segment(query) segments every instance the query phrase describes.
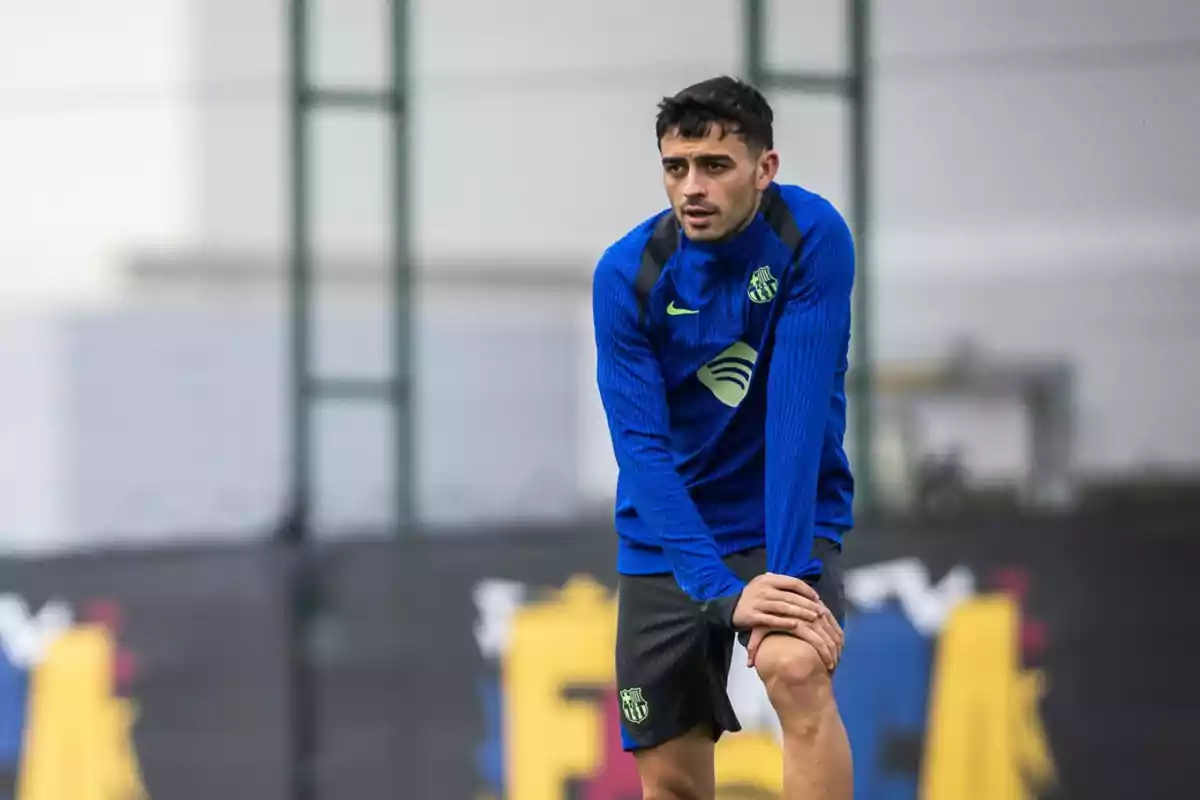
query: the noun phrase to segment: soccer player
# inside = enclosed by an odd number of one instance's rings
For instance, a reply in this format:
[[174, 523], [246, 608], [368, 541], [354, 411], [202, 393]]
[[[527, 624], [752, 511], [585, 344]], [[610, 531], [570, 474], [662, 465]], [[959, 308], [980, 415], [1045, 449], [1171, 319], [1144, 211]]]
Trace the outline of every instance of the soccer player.
[[619, 605], [616, 655], [624, 747], [634, 752], [647, 800], [712, 800], [715, 794], [714, 743], [723, 732], [741, 729], [726, 692], [735, 632], [744, 644], [782, 725], [785, 800], [852, 800], [851, 754], [830, 685], [842, 649], [843, 598], [839, 560], [842, 536], [852, 525], [853, 482], [843, 444], [846, 408], [845, 390], [854, 263], [853, 241], [844, 220], [828, 201], [802, 188], [775, 183], [780, 161], [773, 142], [773, 112], [760, 91], [734, 78], [720, 77], [696, 84], [661, 102], [655, 127], [670, 208], [637, 226], [605, 252], [594, 273], [593, 298], [599, 386], [619, 467], [617, 502]]

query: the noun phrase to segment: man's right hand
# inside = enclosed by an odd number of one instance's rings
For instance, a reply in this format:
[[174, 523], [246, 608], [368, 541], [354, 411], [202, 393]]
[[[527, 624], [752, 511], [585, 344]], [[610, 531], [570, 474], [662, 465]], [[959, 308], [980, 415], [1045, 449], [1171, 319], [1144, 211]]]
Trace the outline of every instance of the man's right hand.
[[809, 623], [819, 619], [826, 611], [814, 589], [802, 580], [788, 576], [770, 573], [766, 573], [753, 578], [744, 588], [733, 611], [732, 621], [735, 629], [745, 631], [760, 628], [789, 632], [795, 629], [798, 624]]

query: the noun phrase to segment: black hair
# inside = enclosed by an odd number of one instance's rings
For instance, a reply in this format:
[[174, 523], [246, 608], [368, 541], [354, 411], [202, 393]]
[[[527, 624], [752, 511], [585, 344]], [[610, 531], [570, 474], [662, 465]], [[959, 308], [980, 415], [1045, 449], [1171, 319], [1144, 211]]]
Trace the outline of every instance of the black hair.
[[675, 131], [683, 138], [705, 138], [714, 124], [721, 126], [725, 132], [741, 135], [751, 149], [773, 149], [773, 111], [763, 94], [755, 87], [734, 77], [722, 76], [709, 79], [685, 88], [673, 96], [664, 98], [659, 104], [656, 125], [656, 133], [659, 143], [668, 132]]

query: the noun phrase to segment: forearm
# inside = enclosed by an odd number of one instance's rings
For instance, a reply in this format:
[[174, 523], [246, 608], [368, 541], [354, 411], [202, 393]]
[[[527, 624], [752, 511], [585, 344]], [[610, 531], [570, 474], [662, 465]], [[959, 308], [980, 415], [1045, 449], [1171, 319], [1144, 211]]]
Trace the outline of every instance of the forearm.
[[850, 332], [850, 301], [853, 282], [853, 243], [841, 217], [831, 217], [809, 248], [795, 285], [789, 289], [788, 303], [777, 324], [767, 394], [766, 447], [766, 532], [769, 570], [796, 577], [820, 573], [820, 562], [812, 557], [812, 544], [818, 521], [818, 494], [829, 421], [838, 377], [844, 372]]
[[610, 411], [610, 424], [623, 484], [628, 489], [637, 512], [662, 548], [682, 589], [697, 601], [708, 601], [739, 592], [743, 584], [723, 562], [710, 529], [692, 500], [682, 479], [675, 468], [669, 451], [658, 437], [635, 431], [621, 423], [620, 414], [614, 416]]
[[766, 536], [769, 571], [795, 577], [802, 577], [820, 572], [819, 564], [811, 558], [812, 543], [816, 530], [816, 496], [831, 380], [823, 380], [820, 374], [812, 369], [812, 361], [802, 356], [830, 346], [820, 338], [810, 336], [799, 342], [780, 339], [782, 359], [773, 362], [768, 391], [766, 490]]
[[723, 562], [711, 532], [689, 494], [686, 485], [676, 470], [670, 448], [670, 424], [666, 389], [655, 353], [637, 323], [636, 305], [629, 286], [602, 265], [595, 278], [593, 299], [597, 352], [597, 383], [606, 413], [623, 486], [627, 489], [637, 512], [668, 559], [681, 589], [700, 602], [738, 592], [742, 584]]

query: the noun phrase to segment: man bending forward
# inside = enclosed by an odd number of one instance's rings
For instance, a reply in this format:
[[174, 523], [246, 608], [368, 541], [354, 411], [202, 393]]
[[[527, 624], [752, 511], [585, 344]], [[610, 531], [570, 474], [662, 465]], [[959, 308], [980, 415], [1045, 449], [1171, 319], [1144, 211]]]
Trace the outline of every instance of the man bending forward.
[[615, 526], [619, 535], [617, 669], [624, 746], [635, 753], [646, 800], [713, 800], [715, 793], [713, 744], [723, 732], [741, 729], [725, 690], [735, 634], [741, 637], [782, 725], [785, 800], [852, 800], [849, 743], [833, 698], [830, 678], [842, 651], [843, 598], [839, 563], [842, 534], [851, 528], [853, 483], [843, 444], [846, 414], [845, 390], [854, 258], [852, 238], [841, 215], [824, 199], [797, 186], [778, 185], [772, 109], [759, 91], [737, 80], [723, 76], [690, 87], [660, 103], [656, 131], [670, 209], [640, 224], [606, 251], [594, 273], [593, 298], [599, 386], [619, 467]]

